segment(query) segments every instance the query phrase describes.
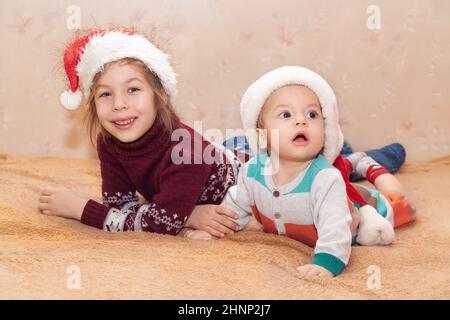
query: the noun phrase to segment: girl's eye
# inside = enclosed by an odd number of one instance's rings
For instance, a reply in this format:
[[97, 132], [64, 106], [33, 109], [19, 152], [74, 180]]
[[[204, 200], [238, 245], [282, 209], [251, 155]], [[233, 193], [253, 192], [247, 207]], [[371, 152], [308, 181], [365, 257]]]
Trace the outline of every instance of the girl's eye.
[[108, 92], [104, 92], [102, 93], [97, 97], [99, 98], [106, 97], [112, 95]]
[[315, 111], [310, 111], [308, 112], [307, 113], [307, 117], [311, 119], [315, 119], [320, 115]]
[[133, 93], [140, 90], [141, 89], [134, 87], [132, 87], [128, 89], [129, 93]]
[[291, 117], [291, 113], [289, 111], [285, 111], [281, 113], [280, 116], [282, 119], [286, 119]]

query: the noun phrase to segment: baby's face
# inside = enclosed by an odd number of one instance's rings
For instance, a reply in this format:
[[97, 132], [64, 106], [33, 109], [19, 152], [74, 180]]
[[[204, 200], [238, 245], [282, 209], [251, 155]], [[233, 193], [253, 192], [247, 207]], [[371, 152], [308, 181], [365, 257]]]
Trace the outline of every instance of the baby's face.
[[[302, 162], [310, 160], [317, 156], [324, 146], [324, 120], [322, 115], [320, 103], [314, 92], [304, 86], [298, 85], [288, 85], [274, 91], [264, 104], [261, 117], [262, 127], [267, 130], [266, 140], [272, 156], [278, 155], [280, 159], [291, 161], [300, 161]], [[279, 141], [272, 141], [276, 135], [271, 135], [272, 130], [278, 130]], [[276, 143], [279, 143], [279, 150], [277, 151]]]
[[97, 115], [103, 128], [109, 132], [112, 136], [125, 143], [135, 141], [148, 131], [155, 121], [156, 116], [155, 95], [152, 88], [143, 75], [130, 65], [117, 63], [114, 63], [107, 66], [95, 84], [93, 89]]

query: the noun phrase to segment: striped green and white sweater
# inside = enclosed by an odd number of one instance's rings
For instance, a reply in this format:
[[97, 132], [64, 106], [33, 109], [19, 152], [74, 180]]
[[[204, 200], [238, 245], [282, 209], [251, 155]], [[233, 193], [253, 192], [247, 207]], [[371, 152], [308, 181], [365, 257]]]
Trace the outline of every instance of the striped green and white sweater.
[[352, 220], [348, 203], [345, 184], [340, 172], [326, 161], [324, 157], [320, 155], [312, 161], [308, 167], [304, 170], [292, 181], [285, 185], [276, 187], [272, 179], [270, 159], [267, 155], [258, 155], [246, 163], [240, 170], [237, 185], [232, 186], [227, 193], [222, 205], [238, 213], [239, 217], [237, 221], [242, 229], [249, 221], [252, 214], [264, 226], [264, 231], [286, 236], [295, 239], [315, 248], [315, 254], [311, 263], [322, 266], [336, 275], [340, 274], [348, 263], [350, 257], [352, 240], [350, 225]]

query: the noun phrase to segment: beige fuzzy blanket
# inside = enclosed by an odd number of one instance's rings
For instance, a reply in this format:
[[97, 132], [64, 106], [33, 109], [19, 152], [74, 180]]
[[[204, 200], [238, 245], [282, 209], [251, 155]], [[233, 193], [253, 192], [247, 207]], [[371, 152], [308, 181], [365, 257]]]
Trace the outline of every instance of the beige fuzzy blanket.
[[62, 184], [100, 200], [100, 188], [99, 163], [95, 160], [68, 160], [57, 158], [23, 158], [0, 156], [0, 299], [52, 299], [56, 298], [69, 299], [320, 299], [408, 299], [413, 298], [450, 299], [450, 157], [418, 165], [406, 165], [398, 175], [416, 204], [418, 212], [416, 224], [397, 231], [396, 243], [387, 247], [354, 247], [349, 265], [341, 276], [327, 282], [299, 279], [295, 267], [311, 259], [312, 249], [290, 239], [254, 231], [245, 231], [226, 239], [213, 241], [190, 241], [184, 238], [146, 233], [128, 233], [112, 234], [89, 227], [75, 221], [40, 215], [37, 209], [40, 187], [47, 183]]

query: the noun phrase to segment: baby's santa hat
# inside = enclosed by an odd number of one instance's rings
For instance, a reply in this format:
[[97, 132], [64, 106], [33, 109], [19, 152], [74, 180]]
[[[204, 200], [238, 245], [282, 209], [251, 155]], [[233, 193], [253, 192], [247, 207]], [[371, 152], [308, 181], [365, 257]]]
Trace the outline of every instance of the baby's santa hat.
[[[141, 61], [158, 77], [172, 104], [174, 104], [176, 96], [176, 75], [169, 62], [169, 56], [154, 45], [144, 36], [125, 29], [113, 29], [111, 30], [96, 30], [75, 40], [68, 46], [64, 52], [64, 66], [70, 85], [70, 90], [64, 91], [61, 95], [60, 100], [62, 105], [69, 110], [75, 110], [80, 106], [83, 96], [87, 98], [89, 96], [93, 79], [98, 72], [102, 71], [105, 64], [125, 58], [133, 58]], [[83, 92], [79, 89], [81, 84]]]
[[356, 189], [350, 184], [342, 156], [340, 154], [344, 141], [342, 132], [339, 123], [338, 109], [335, 95], [329, 84], [318, 74], [306, 68], [298, 66], [284, 66], [271, 71], [265, 74], [255, 81], [247, 90], [243, 96], [240, 106], [241, 119], [251, 148], [257, 151], [256, 138], [250, 134], [255, 132], [259, 115], [265, 102], [273, 92], [282, 87], [289, 85], [302, 85], [308, 88], [314, 92], [318, 98], [321, 106], [325, 125], [325, 138], [324, 147], [322, 153], [326, 160], [334, 165], [341, 173], [346, 184], [347, 189], [347, 193], [351, 200], [356, 202], [363, 206], [367, 204], [366, 202]]

